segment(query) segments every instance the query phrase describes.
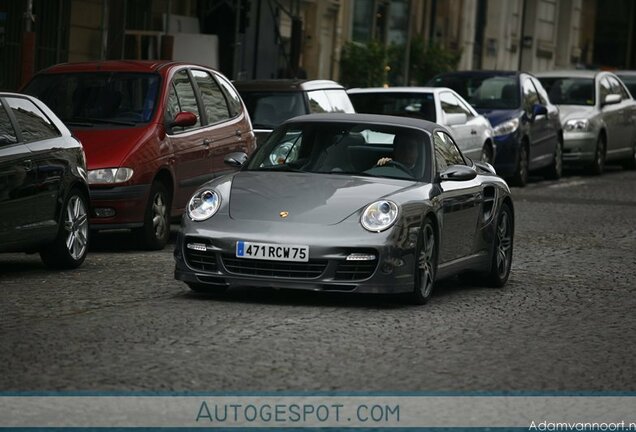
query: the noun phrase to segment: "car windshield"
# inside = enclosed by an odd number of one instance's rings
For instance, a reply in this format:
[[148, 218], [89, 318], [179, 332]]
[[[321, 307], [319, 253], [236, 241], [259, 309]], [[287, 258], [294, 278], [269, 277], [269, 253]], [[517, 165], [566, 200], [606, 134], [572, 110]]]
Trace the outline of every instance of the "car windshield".
[[160, 78], [158, 74], [117, 72], [85, 72], [87, 73], [42, 74], [35, 77], [23, 92], [37, 97], [49, 106], [63, 122], [70, 126], [91, 126], [96, 125], [133, 126], [139, 123], [148, 123], [153, 116], [160, 84]]
[[348, 95], [357, 113], [361, 113], [380, 114], [419, 118], [433, 122], [436, 122], [436, 117], [435, 102], [433, 93], [381, 92], [367, 92], [363, 93], [353, 93]]
[[440, 76], [433, 79], [430, 84], [437, 87], [447, 87], [453, 89], [471, 104], [476, 109], [481, 110], [504, 109], [515, 109], [520, 107], [520, 94], [518, 81], [515, 75], [498, 75], [490, 76], [489, 75], [454, 75]]
[[254, 128], [268, 129], [272, 129], [281, 124], [288, 119], [294, 117], [307, 113], [304, 98], [302, 92], [247, 92], [238, 90], [247, 108]]
[[590, 78], [549, 77], [541, 77], [539, 80], [547, 92], [550, 100], [553, 104], [574, 105], [586, 105], [591, 106], [595, 104], [595, 97], [594, 80]]
[[420, 130], [403, 127], [378, 124], [359, 124], [316, 122], [287, 124], [276, 130], [256, 152], [245, 167], [248, 171], [295, 171], [311, 173], [343, 175], [354, 175], [416, 180], [424, 178], [429, 156], [430, 139], [426, 133]]

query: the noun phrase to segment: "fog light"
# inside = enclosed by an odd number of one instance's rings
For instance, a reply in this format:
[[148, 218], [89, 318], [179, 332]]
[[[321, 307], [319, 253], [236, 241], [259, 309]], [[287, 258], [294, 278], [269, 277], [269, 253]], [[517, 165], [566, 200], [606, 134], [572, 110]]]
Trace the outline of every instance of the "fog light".
[[189, 249], [199, 251], [204, 251], [204, 253], [207, 249], [206, 245], [201, 243], [189, 243], [186, 245], [187, 249]]
[[393, 271], [393, 265], [390, 263], [386, 262], [384, 263], [383, 263], [381, 267], [381, 271], [386, 274], [391, 274]]
[[95, 208], [94, 211], [96, 216], [99, 217], [111, 217], [115, 216], [116, 213], [114, 208]]
[[375, 255], [371, 254], [353, 253], [351, 254], [350, 254], [346, 257], [346, 261], [372, 261], [376, 259]]

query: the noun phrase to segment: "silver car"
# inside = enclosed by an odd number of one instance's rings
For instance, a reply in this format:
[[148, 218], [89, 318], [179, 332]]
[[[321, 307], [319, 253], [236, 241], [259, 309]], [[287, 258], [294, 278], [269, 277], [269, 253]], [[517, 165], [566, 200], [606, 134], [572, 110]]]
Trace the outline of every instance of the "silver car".
[[536, 74], [548, 93], [550, 100], [560, 108], [560, 118], [564, 133], [563, 160], [565, 164], [584, 166], [591, 174], [599, 174], [603, 172], [606, 161], [619, 161], [627, 168], [632, 169], [636, 168], [636, 102], [620, 79], [612, 73], [604, 71], [558, 71]]
[[493, 132], [490, 122], [483, 116], [479, 114], [458, 94], [449, 88], [417, 87], [394, 87], [392, 88], [355, 88], [347, 91], [356, 112], [360, 113], [394, 115], [424, 119], [448, 127], [462, 153], [472, 159], [487, 162], [493, 164], [496, 148], [493, 137]]

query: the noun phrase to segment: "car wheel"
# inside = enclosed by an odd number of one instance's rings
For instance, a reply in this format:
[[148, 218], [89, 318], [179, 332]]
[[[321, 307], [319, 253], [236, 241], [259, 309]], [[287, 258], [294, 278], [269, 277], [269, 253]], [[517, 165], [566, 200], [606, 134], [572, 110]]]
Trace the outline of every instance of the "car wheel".
[[493, 153], [492, 146], [487, 143], [483, 146], [480, 158], [481, 161], [486, 163], [493, 164]]
[[595, 156], [594, 161], [588, 169], [588, 173], [594, 175], [601, 175], [604, 171], [606, 156], [606, 141], [605, 137], [602, 133], [598, 138], [595, 152]]
[[529, 161], [528, 148], [524, 142], [520, 147], [516, 170], [515, 174], [511, 180], [511, 183], [516, 186], [523, 187], [527, 184], [528, 178], [528, 171]]
[[510, 272], [512, 262], [514, 229], [513, 225], [512, 210], [508, 204], [503, 204], [500, 210], [496, 225], [492, 257], [491, 258], [491, 268], [485, 279], [486, 283], [490, 286], [497, 287], [501, 287], [507, 282]]
[[71, 269], [80, 266], [84, 261], [88, 251], [89, 241], [89, 222], [87, 198], [80, 190], [74, 188], [70, 192], [64, 204], [62, 212], [60, 224], [56, 239], [47, 248], [40, 251], [40, 255], [43, 262], [47, 267], [62, 269]]
[[163, 249], [169, 240], [170, 232], [169, 213], [170, 215], [170, 195], [164, 185], [160, 182], [154, 182], [152, 186], [144, 216], [143, 227], [139, 230], [139, 234], [143, 247], [149, 250], [158, 250]]
[[632, 148], [632, 153], [631, 157], [622, 162], [623, 169], [632, 170], [636, 169], [636, 143]]
[[193, 291], [200, 293], [219, 295], [224, 293], [227, 291], [227, 287], [195, 283], [187, 283], [188, 287]]
[[423, 305], [430, 299], [433, 291], [436, 271], [437, 249], [436, 239], [432, 222], [428, 219], [422, 228], [418, 238], [418, 242], [416, 247], [414, 273], [414, 289], [411, 295], [411, 299], [414, 304]]
[[547, 168], [546, 174], [546, 178], [554, 180], [558, 180], [562, 176], [563, 166], [563, 145], [561, 141], [562, 140], [558, 140], [554, 151], [552, 164]]

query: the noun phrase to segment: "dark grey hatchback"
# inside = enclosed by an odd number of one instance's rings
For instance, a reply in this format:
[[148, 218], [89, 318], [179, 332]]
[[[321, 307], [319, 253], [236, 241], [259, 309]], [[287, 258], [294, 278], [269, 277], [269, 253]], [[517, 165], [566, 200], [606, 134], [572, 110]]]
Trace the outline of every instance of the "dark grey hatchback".
[[16, 252], [39, 253], [46, 266], [54, 268], [75, 268], [82, 264], [87, 254], [89, 242], [88, 203], [88, 192], [85, 157], [81, 144], [47, 106], [36, 98], [14, 93], [0, 93], [0, 252]]

